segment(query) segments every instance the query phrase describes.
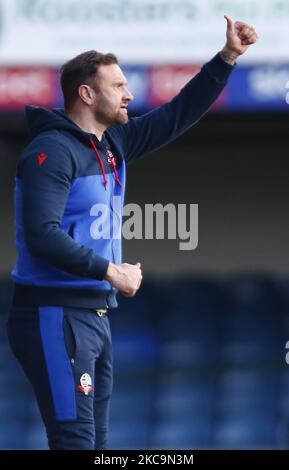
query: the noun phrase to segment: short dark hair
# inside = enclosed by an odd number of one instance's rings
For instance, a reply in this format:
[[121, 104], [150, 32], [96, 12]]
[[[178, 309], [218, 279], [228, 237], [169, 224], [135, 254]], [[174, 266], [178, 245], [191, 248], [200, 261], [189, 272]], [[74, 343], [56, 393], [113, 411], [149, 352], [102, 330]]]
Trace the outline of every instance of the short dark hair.
[[104, 54], [94, 50], [91, 50], [80, 54], [63, 64], [60, 70], [60, 79], [64, 100], [65, 109], [70, 109], [78, 95], [78, 89], [83, 84], [90, 84], [97, 73], [99, 66], [102, 65], [118, 64], [118, 59], [114, 54], [110, 53]]

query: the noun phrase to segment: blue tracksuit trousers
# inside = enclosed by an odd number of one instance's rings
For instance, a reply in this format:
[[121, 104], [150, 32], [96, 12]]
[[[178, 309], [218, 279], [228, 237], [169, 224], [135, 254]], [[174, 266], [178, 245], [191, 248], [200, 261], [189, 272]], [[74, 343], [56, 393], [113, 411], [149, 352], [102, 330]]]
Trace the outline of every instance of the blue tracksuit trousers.
[[60, 307], [17, 307], [13, 306], [10, 312], [8, 323], [8, 333], [10, 344], [15, 355], [19, 361], [34, 389], [41, 414], [46, 427], [49, 449], [73, 449], [78, 450], [105, 449], [107, 444], [109, 405], [112, 389], [113, 378], [112, 349], [109, 320], [107, 315], [99, 316], [96, 310]]

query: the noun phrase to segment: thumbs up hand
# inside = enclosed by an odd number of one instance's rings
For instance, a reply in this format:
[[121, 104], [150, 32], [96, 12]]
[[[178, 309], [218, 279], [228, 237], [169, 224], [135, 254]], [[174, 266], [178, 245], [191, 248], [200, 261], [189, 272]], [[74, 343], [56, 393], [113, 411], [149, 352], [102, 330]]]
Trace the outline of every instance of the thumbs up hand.
[[226, 33], [227, 41], [224, 49], [235, 53], [236, 57], [243, 54], [248, 48], [252, 44], [256, 43], [258, 36], [254, 26], [245, 23], [240, 21], [233, 22], [235, 21], [229, 16], [225, 14], [225, 18], [227, 22], [227, 29]]

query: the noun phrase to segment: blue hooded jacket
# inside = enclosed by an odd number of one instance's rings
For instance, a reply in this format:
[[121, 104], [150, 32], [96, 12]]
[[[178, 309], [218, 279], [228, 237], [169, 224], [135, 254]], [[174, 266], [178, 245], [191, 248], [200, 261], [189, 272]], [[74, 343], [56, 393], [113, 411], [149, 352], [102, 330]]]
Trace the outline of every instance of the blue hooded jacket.
[[[173, 100], [142, 116], [130, 119], [127, 124], [114, 126], [106, 130], [100, 142], [96, 136], [83, 131], [61, 110], [51, 110], [31, 106], [27, 107], [27, 117], [32, 140], [21, 156], [18, 164], [15, 191], [17, 262], [12, 274], [15, 285], [14, 304], [19, 305], [39, 306], [52, 305], [92, 308], [117, 307], [116, 290], [104, 278], [110, 261], [117, 264], [121, 263], [121, 226], [126, 174], [126, 164], [136, 160], [175, 139], [200, 119], [216, 99], [225, 85], [233, 67], [224, 62], [218, 53], [181, 91]], [[98, 232], [108, 227], [106, 234], [100, 237]]]

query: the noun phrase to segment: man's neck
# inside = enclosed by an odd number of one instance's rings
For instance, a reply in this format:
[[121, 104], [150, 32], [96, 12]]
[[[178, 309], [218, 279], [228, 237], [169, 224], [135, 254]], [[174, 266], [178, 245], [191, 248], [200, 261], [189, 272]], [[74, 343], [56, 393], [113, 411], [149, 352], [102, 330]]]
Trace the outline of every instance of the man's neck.
[[104, 125], [99, 123], [91, 116], [83, 115], [85, 114], [80, 112], [82, 111], [69, 110], [71, 111], [66, 111], [67, 116], [73, 121], [84, 131], [91, 134], [94, 134], [100, 142], [102, 140], [103, 134], [106, 129]]

